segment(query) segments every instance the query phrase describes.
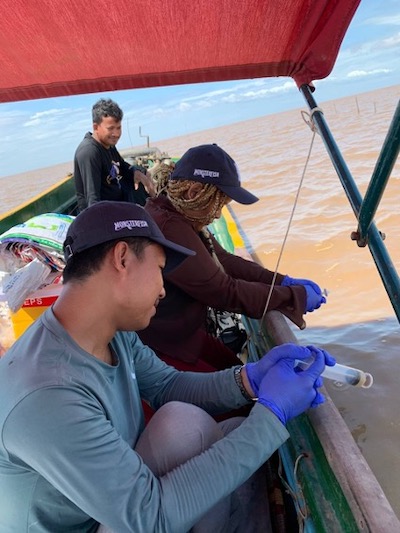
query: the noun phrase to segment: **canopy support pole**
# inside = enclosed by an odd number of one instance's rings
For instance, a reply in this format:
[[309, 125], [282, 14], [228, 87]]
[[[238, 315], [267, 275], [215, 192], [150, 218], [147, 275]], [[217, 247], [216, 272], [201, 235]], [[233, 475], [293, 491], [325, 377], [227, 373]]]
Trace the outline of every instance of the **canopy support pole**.
[[360, 239], [365, 239], [386, 186], [398, 156], [400, 149], [400, 102], [399, 100], [393, 119], [382, 148], [362, 204], [359, 216], [359, 227]]
[[[400, 323], [400, 280], [394, 265], [383, 242], [383, 237], [372, 220], [382, 195], [395, 161], [399, 152], [400, 108], [397, 110], [370, 183], [365, 199], [363, 199], [326, 122], [323, 113], [319, 110], [309, 85], [301, 85], [300, 90], [313, 114], [314, 123], [325, 145], [328, 154], [337, 173], [361, 229], [353, 233], [351, 239], [357, 240], [359, 247], [367, 244], [374, 260], [398, 320]], [[364, 239], [359, 239], [360, 231]], [[361, 214], [363, 218], [360, 223]], [[387, 149], [388, 153], [384, 153]]]

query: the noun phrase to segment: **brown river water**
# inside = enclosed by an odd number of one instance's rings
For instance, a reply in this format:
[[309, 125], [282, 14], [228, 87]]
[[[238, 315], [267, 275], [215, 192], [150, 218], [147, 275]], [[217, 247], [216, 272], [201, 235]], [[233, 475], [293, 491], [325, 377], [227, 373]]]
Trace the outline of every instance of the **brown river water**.
[[[328, 290], [327, 304], [317, 311], [306, 315], [307, 328], [301, 332], [294, 328], [299, 342], [323, 347], [332, 353], [339, 362], [371, 373], [375, 381], [371, 389], [340, 387], [326, 379], [325, 385], [398, 516], [400, 517], [400, 410], [398, 405], [400, 378], [400, 326], [380, 279], [368, 248], [359, 248], [349, 237], [357, 228], [355, 217], [320, 138], [316, 135], [308, 165], [307, 158], [313, 134], [304, 121], [298, 109], [166, 140], [155, 144], [172, 155], [180, 155], [191, 146], [203, 143], [217, 142], [235, 158], [241, 172], [243, 184], [260, 198], [259, 202], [251, 206], [232, 205], [256, 257], [271, 270], [276, 269], [303, 172], [304, 177], [293, 218], [278, 267], [279, 272], [312, 279]], [[364, 194], [400, 97], [400, 85], [321, 104], [326, 119], [359, 189]], [[0, 212], [4, 212], [53, 184], [72, 170], [70, 162], [1, 179]], [[400, 271], [400, 161], [397, 161], [375, 218], [378, 229], [386, 234], [385, 244], [398, 271]]]

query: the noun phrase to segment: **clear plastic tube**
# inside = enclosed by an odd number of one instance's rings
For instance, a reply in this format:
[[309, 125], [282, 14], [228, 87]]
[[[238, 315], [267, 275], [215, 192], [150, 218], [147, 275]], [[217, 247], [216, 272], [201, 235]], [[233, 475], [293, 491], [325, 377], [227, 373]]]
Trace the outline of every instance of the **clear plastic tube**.
[[[338, 382], [364, 388], [370, 388], [373, 383], [373, 378], [371, 374], [355, 368], [336, 363], [333, 367], [325, 366], [325, 369], [322, 373], [322, 377]], [[303, 369], [307, 369], [312, 362], [312, 360], [300, 361], [302, 360], [296, 360], [296, 365]]]

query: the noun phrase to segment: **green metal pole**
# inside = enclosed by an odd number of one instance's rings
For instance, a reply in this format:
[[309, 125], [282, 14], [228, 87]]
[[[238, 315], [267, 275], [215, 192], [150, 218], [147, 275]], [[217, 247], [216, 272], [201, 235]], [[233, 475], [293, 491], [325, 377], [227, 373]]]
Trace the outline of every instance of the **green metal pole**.
[[362, 240], [366, 238], [368, 230], [373, 219], [392, 171], [400, 150], [400, 102], [399, 100], [394, 116], [372, 176], [361, 207], [359, 217], [359, 239]]

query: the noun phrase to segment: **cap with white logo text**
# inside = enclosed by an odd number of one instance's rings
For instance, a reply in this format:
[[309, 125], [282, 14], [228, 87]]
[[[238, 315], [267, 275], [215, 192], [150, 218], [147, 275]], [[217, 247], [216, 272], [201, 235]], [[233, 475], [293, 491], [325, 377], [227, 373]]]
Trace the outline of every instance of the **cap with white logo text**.
[[208, 144], [189, 148], [176, 164], [175, 168], [170, 177], [171, 180], [191, 180], [206, 183], [211, 183], [221, 190], [230, 198], [242, 204], [252, 204], [259, 200], [257, 197], [242, 187], [241, 188], [239, 173], [237, 166], [233, 159], [221, 148], [215, 144]]
[[64, 254], [66, 262], [76, 254], [103, 243], [115, 240], [122, 240], [128, 237], [141, 237], [149, 239], [163, 246], [166, 254], [166, 264], [164, 272], [168, 272], [178, 266], [186, 257], [195, 255], [194, 251], [166, 239], [151, 216], [139, 205], [132, 203], [117, 201], [102, 201], [92, 205], [84, 210], [74, 219], [69, 228], [64, 243]]

